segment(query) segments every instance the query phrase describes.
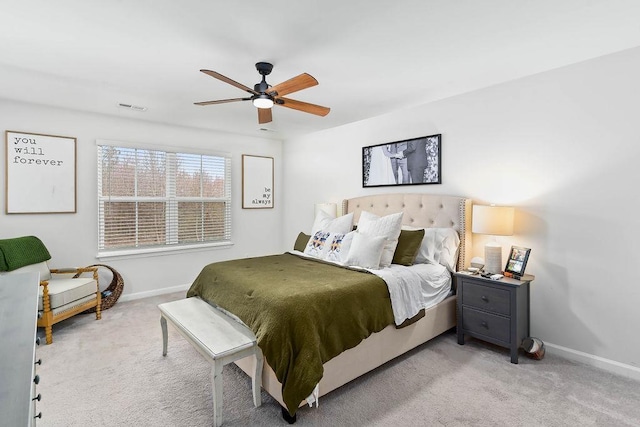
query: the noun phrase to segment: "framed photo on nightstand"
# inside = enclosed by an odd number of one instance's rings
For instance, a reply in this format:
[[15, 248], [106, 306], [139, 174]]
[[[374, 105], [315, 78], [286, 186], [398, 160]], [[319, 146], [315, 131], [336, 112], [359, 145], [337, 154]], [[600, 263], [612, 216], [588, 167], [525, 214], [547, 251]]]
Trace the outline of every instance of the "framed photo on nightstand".
[[524, 274], [526, 266], [530, 253], [531, 249], [517, 246], [512, 246], [510, 252], [506, 265], [504, 270], [505, 276], [520, 279]]

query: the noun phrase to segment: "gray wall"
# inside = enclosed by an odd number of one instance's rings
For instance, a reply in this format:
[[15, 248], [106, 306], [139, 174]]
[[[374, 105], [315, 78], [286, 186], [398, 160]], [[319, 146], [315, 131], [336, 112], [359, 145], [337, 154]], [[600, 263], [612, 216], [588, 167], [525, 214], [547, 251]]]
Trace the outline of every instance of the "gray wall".
[[[3, 172], [0, 176], [0, 187], [2, 191], [2, 210], [0, 214], [0, 239], [24, 235], [35, 235], [43, 240], [53, 257], [50, 264], [54, 267], [83, 266], [100, 262], [113, 266], [122, 274], [125, 282], [123, 298], [147, 296], [183, 288], [191, 283], [204, 265], [211, 262], [278, 252], [282, 246], [281, 161], [282, 142], [181, 127], [169, 126], [137, 120], [64, 110], [0, 100], [0, 114], [4, 130], [77, 137], [77, 214], [49, 214], [43, 215], [5, 214], [4, 200], [5, 182], [5, 148], [0, 151], [0, 162]], [[97, 160], [96, 139], [104, 139], [171, 146], [180, 146], [232, 152], [232, 192], [233, 196], [232, 219], [232, 247], [201, 250], [177, 254], [150, 255], [97, 260], [97, 187], [96, 164]], [[275, 205], [274, 209], [242, 210], [241, 205], [241, 154], [270, 156], [275, 158]]]
[[[640, 223], [638, 194], [640, 146], [637, 123], [640, 99], [640, 49], [633, 49], [443, 100], [284, 142], [284, 179], [287, 184], [284, 214], [284, 246], [291, 247], [299, 231], [309, 231], [313, 218], [313, 204], [319, 202], [338, 202], [343, 198], [376, 193], [410, 191], [467, 196], [482, 204], [491, 203], [516, 206], [515, 236], [499, 238], [504, 254], [512, 244], [533, 248], [527, 271], [536, 276], [531, 289], [531, 334], [542, 338], [553, 351], [640, 378], [640, 340], [630, 338], [629, 325], [640, 324], [640, 288], [627, 268], [640, 264], [637, 234]], [[361, 147], [442, 132], [442, 185], [403, 187], [362, 188]], [[475, 236], [474, 254], [482, 256], [486, 236]]]

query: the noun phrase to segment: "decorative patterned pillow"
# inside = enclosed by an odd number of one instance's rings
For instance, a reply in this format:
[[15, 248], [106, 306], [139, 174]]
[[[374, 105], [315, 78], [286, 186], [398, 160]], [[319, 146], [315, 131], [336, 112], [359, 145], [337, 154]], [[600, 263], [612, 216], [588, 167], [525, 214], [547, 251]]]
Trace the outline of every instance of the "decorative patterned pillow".
[[387, 267], [391, 265], [401, 229], [403, 212], [380, 217], [367, 211], [362, 211], [356, 231], [373, 236], [380, 236], [384, 237], [386, 241], [380, 262], [380, 267]]
[[351, 232], [346, 234], [336, 233], [332, 233], [329, 238], [330, 242], [329, 244], [328, 251], [323, 259], [334, 262], [338, 262], [342, 263], [347, 258], [349, 251], [355, 232]]
[[311, 236], [304, 250], [305, 254], [318, 258], [322, 258], [324, 253], [328, 252], [328, 245], [327, 241], [331, 233], [323, 230], [319, 230]]

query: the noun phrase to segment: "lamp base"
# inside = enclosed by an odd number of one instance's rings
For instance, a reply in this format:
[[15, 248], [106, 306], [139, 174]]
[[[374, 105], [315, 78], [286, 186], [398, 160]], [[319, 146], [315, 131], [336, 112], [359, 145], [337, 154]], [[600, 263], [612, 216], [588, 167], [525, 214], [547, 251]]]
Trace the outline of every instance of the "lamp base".
[[485, 271], [491, 273], [501, 273], [502, 269], [502, 247], [498, 245], [491, 245], [489, 244], [485, 246]]

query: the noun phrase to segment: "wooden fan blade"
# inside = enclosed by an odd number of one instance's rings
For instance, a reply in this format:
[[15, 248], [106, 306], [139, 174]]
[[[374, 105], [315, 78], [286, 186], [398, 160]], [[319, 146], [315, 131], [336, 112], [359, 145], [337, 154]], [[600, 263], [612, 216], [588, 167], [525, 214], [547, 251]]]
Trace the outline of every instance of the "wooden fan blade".
[[313, 77], [307, 73], [303, 73], [286, 81], [272, 87], [267, 90], [267, 93], [277, 92], [277, 96], [281, 96], [285, 95], [311, 87], [318, 85], [318, 81]]
[[258, 112], [258, 122], [261, 124], [268, 123], [272, 121], [272, 112], [271, 108], [265, 109], [261, 108], [257, 108]]
[[326, 116], [330, 112], [330, 108], [308, 103], [291, 99], [278, 97], [277, 100], [277, 105], [281, 105], [281, 106], [321, 116]]
[[248, 92], [252, 94], [259, 94], [254, 90], [223, 75], [214, 71], [203, 69], [199, 70], [206, 74], [238, 88]]
[[217, 104], [227, 103], [240, 101], [244, 101], [251, 100], [251, 99], [252, 98], [249, 97], [245, 98], [240, 98], [228, 99], [209, 101], [200, 102], [196, 102], [193, 104], [203, 106]]

